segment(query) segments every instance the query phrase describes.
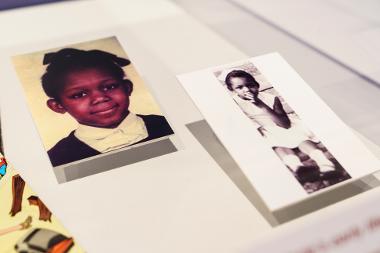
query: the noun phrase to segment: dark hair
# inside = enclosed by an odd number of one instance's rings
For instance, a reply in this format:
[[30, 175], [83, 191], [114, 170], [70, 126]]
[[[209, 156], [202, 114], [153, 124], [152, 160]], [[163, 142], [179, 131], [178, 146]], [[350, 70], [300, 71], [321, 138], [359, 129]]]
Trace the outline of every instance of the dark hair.
[[245, 71], [241, 70], [234, 70], [230, 72], [229, 72], [226, 77], [225, 80], [226, 85], [228, 89], [232, 91], [233, 90], [231, 82], [231, 78], [243, 78], [246, 80], [246, 84], [249, 85], [259, 86], [259, 84], [253, 76], [249, 73]]
[[45, 72], [41, 78], [43, 90], [45, 91], [46, 95], [52, 98], [58, 99], [59, 95], [63, 88], [64, 82], [63, 83], [64, 78], [69, 72], [94, 67], [105, 69], [117, 78], [123, 79], [125, 75], [122, 67], [126, 66], [131, 63], [129, 60], [101, 50], [89, 50], [89, 51], [70, 48], [66, 48], [56, 52], [44, 54], [43, 65], [48, 65]]

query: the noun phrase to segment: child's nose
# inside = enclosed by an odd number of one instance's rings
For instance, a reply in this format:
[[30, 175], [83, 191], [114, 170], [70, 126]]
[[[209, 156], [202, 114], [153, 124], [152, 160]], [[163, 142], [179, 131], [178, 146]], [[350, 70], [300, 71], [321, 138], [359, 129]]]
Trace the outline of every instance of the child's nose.
[[91, 95], [91, 100], [92, 104], [97, 104], [103, 102], [109, 101], [110, 99], [106, 94], [100, 91], [93, 91]]

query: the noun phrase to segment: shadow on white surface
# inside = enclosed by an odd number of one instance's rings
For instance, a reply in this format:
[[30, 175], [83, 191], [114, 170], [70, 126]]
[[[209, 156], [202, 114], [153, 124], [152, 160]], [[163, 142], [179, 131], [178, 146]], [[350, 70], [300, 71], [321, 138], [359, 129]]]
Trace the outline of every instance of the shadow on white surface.
[[276, 226], [290, 221], [307, 214], [318, 210], [371, 189], [380, 185], [380, 181], [375, 176], [371, 175], [363, 178], [322, 193], [273, 212], [270, 212], [263, 201], [237, 164], [216, 136], [209, 125], [205, 120], [201, 120], [185, 125], [206, 150], [215, 161], [223, 170], [246, 197], [272, 226]]

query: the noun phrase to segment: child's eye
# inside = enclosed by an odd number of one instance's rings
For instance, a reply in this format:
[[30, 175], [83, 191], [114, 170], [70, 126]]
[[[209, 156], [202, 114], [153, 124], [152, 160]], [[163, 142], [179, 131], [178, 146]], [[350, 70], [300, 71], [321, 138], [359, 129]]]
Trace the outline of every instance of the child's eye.
[[83, 91], [79, 92], [78, 92], [71, 95], [69, 97], [73, 99], [78, 99], [83, 97], [87, 95], [87, 93]]
[[119, 84], [117, 83], [109, 83], [111, 84], [107, 84], [103, 86], [103, 91], [107, 91], [115, 89], [119, 87]]

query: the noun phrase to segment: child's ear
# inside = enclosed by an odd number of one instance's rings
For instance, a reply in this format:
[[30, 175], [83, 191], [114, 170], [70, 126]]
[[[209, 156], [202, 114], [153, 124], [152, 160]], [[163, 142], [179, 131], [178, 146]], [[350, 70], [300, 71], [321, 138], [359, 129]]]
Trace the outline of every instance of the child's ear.
[[47, 106], [52, 110], [55, 112], [60, 113], [62, 114], [66, 112], [66, 109], [55, 99], [52, 98], [47, 101]]
[[133, 90], [133, 85], [132, 81], [128, 80], [130, 79], [125, 79], [124, 81], [124, 85], [127, 92], [129, 96], [130, 96]]

